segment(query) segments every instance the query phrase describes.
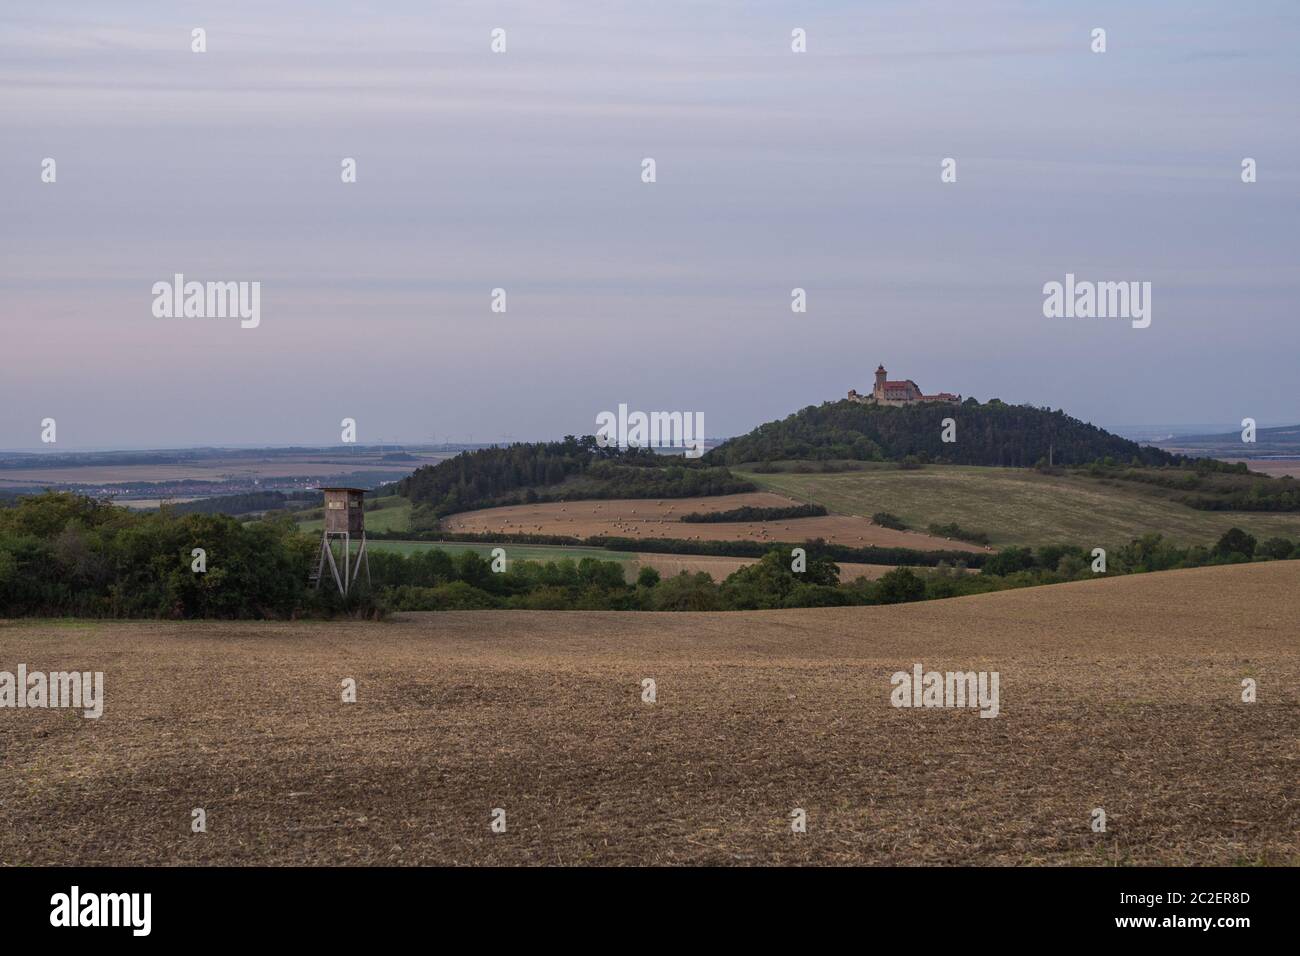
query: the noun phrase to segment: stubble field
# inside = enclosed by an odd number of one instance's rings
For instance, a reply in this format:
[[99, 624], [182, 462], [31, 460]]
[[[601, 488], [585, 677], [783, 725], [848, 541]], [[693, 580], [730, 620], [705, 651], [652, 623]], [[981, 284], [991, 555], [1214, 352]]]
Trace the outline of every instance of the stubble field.
[[769, 492], [750, 493], [685, 499], [616, 499], [541, 503], [485, 509], [449, 515], [441, 523], [450, 532], [569, 535], [578, 537], [607, 536], [729, 541], [746, 540], [798, 543], [817, 538], [852, 547], [880, 546], [926, 550], [985, 552], [987, 548], [918, 532], [894, 530], [874, 524], [869, 518], [854, 514], [829, 514], [824, 516], [756, 522], [684, 523], [680, 516], [693, 512], [717, 512], [743, 507], [781, 508], [802, 504], [801, 500]]
[[[1118, 578], [901, 606], [744, 613], [466, 612], [412, 616], [386, 623], [0, 623], [0, 670], [103, 670], [106, 713], [97, 721], [62, 711], [0, 709], [0, 864], [743, 864], [770, 863], [895, 864], [1296, 864], [1300, 823], [1300, 562], [1280, 562]], [[974, 710], [896, 709], [890, 705], [890, 675], [918, 661], [927, 669], [999, 671], [1001, 714], [984, 720]], [[1258, 703], [1241, 702], [1241, 680], [1258, 680]], [[191, 833], [192, 809], [206, 809], [207, 833]], [[343, 679], [356, 679], [357, 703], [339, 701]], [[795, 807], [807, 811], [807, 833], [790, 832]], [[506, 833], [489, 829], [493, 807], [506, 810]], [[1108, 814], [1105, 834], [1090, 829], [1094, 807]], [[656, 681], [656, 703], [641, 700], [645, 678]]]

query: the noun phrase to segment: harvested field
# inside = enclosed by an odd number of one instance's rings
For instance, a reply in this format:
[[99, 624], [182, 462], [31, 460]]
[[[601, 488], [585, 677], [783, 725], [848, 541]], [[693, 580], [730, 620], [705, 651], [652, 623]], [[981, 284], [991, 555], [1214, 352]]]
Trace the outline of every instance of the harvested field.
[[[107, 704], [99, 721], [55, 710], [0, 710], [0, 864], [524, 864], [821, 863], [844, 864], [1297, 864], [1300, 823], [1300, 561], [1150, 574], [900, 606], [745, 613], [469, 612], [411, 616], [389, 623], [0, 623], [0, 668], [103, 670]], [[984, 720], [974, 711], [890, 707], [890, 675], [915, 663], [939, 670], [999, 671], [1002, 713]], [[808, 811], [808, 833], [792, 834], [788, 815], [795, 806]], [[494, 836], [487, 824], [494, 807], [506, 809], [508, 832]], [[340, 704], [340, 680], [356, 679], [358, 703]], [[1259, 702], [1241, 703], [1240, 683], [1258, 679]], [[189, 832], [194, 807], [207, 811], [208, 833]], [[641, 702], [644, 678], [657, 681], [657, 703]], [[1091, 812], [1107, 812], [1107, 833], [1090, 831]]]
[[680, 516], [692, 512], [724, 511], [745, 506], [774, 508], [802, 504], [797, 500], [766, 491], [745, 494], [683, 499], [627, 499], [557, 502], [494, 508], [455, 514], [443, 519], [443, 528], [452, 532], [531, 534], [558, 534], [586, 537], [601, 535], [640, 538], [671, 538], [685, 540], [751, 540], [798, 543], [817, 538], [851, 547], [880, 546], [923, 550], [986, 551], [982, 547], [916, 532], [898, 531], [875, 525], [866, 517], [835, 514], [819, 517], [777, 520], [768, 522], [682, 523]]
[[[737, 570], [753, 563], [758, 559], [717, 556], [703, 556], [648, 553], [637, 553], [636, 558], [639, 567], [653, 567], [664, 577], [676, 576], [684, 571], [692, 574], [700, 572], [708, 573], [718, 583]], [[847, 582], [863, 576], [873, 581], [890, 570], [893, 566], [844, 562], [839, 564], [841, 582]]]

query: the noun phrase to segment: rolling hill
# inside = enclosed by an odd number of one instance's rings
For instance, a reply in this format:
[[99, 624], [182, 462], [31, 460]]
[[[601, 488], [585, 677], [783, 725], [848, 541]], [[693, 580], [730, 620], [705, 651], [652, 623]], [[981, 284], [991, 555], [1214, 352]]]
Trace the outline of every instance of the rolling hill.
[[1100, 481], [1075, 473], [1045, 474], [1029, 469], [941, 465], [905, 470], [886, 463], [848, 463], [857, 470], [825, 473], [782, 470], [761, 473], [737, 467], [734, 472], [768, 490], [801, 500], [815, 502], [841, 514], [868, 516], [884, 511], [899, 516], [909, 527], [924, 531], [932, 524], [955, 523], [966, 529], [986, 532], [993, 547], [1069, 544], [1112, 547], [1153, 531], [1182, 546], [1210, 544], [1229, 528], [1239, 527], [1262, 540], [1271, 536], [1300, 538], [1300, 513], [1241, 512], [1197, 510], [1160, 496], [1137, 483]]
[[[1108, 458], [1125, 463], [1135, 461], [1145, 465], [1167, 465], [1177, 462], [1176, 456], [1109, 433], [1057, 410], [1006, 404], [995, 399], [983, 404], [970, 399], [959, 405], [930, 402], [898, 407], [865, 405], [846, 400], [810, 406], [779, 421], [767, 423], [710, 451], [704, 460], [716, 465], [807, 459], [900, 460], [912, 456], [935, 462], [1006, 467], [1027, 467], [1049, 460], [1057, 465], [1080, 465]], [[945, 419], [954, 421], [953, 441], [944, 441]]]

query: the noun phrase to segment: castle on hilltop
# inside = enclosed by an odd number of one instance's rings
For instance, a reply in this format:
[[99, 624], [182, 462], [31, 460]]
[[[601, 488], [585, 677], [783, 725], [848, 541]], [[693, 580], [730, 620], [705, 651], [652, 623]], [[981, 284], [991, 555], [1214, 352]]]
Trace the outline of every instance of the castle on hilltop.
[[848, 400], [866, 404], [897, 406], [926, 402], [942, 402], [954, 404], [960, 403], [962, 396], [944, 392], [928, 395], [923, 394], [917, 384], [913, 380], [887, 381], [887, 373], [882, 363], [876, 370], [874, 389], [870, 395], [861, 395], [855, 390], [850, 390], [847, 394]]

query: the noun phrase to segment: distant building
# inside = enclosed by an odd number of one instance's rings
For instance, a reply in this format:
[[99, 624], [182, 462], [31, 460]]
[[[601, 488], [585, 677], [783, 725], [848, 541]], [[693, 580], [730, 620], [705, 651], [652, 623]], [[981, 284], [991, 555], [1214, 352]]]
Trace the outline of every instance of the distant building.
[[911, 379], [894, 381], [887, 380], [887, 371], [882, 364], [876, 369], [874, 387], [871, 395], [861, 395], [855, 390], [850, 390], [847, 394], [848, 400], [866, 404], [876, 404], [893, 406], [906, 405], [922, 402], [941, 402], [955, 404], [961, 401], [961, 395], [944, 392], [929, 395], [923, 394], [919, 386]]

